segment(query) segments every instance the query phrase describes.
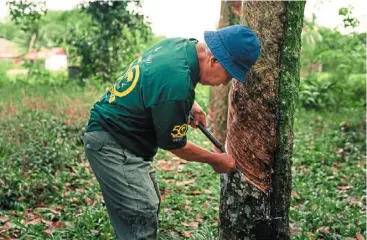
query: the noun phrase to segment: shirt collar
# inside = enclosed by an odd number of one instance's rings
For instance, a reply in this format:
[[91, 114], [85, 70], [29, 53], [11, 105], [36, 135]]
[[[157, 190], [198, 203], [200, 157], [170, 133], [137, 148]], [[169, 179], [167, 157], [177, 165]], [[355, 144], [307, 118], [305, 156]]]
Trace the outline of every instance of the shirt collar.
[[196, 87], [196, 86], [199, 81], [199, 63], [197, 55], [196, 46], [195, 46], [198, 41], [197, 39], [191, 38], [190, 38], [186, 48], [187, 50], [187, 54], [188, 58], [187, 59], [190, 69], [190, 76], [193, 86]]

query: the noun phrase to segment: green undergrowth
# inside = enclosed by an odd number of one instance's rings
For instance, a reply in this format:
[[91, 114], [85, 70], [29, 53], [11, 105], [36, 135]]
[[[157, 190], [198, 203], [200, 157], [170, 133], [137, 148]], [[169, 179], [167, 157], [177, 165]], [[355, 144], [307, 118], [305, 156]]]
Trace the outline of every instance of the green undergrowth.
[[[39, 89], [25, 88], [13, 85], [1, 88], [0, 119], [0, 217], [0, 238], [33, 239], [114, 239], [114, 232], [108, 220], [99, 187], [84, 155], [81, 140], [90, 107], [103, 91], [90, 87], [81, 88], [71, 85], [58, 90], [44, 87]], [[365, 208], [365, 122], [363, 109], [349, 109], [336, 112], [316, 112], [300, 110], [295, 114], [292, 201], [290, 215], [292, 239], [340, 239], [355, 238], [359, 232], [362, 236], [366, 233]], [[160, 150], [155, 158], [154, 165], [157, 169], [162, 199], [160, 215], [159, 239], [217, 239], [219, 199], [219, 177], [208, 165], [187, 162], [177, 158], [167, 152]], [[187, 136], [190, 140], [210, 150], [212, 145], [199, 130], [190, 129]], [[196, 99], [207, 110], [208, 88], [198, 86]]]

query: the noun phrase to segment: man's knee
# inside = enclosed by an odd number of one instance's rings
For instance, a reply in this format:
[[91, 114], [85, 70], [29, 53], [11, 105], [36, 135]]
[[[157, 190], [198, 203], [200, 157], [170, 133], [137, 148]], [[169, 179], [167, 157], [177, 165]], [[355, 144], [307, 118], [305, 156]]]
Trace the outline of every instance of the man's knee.
[[119, 240], [125, 240], [123, 239], [132, 240], [144, 239], [151, 240], [155, 240], [157, 236], [158, 222], [158, 218], [157, 211], [155, 210], [138, 211], [130, 209], [122, 209], [117, 212], [113, 224]]

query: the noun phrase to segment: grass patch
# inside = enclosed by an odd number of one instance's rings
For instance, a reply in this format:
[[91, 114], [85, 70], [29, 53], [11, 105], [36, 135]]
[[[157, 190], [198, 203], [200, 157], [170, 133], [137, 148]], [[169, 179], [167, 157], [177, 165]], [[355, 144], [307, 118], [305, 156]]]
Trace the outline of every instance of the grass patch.
[[[62, 87], [39, 86], [33, 87], [16, 83], [2, 85], [0, 92], [0, 185], [0, 238], [45, 239], [114, 239], [114, 232], [108, 220], [98, 184], [91, 171], [83, 152], [80, 138], [87, 120], [90, 108], [105, 89], [87, 86], [83, 88], [71, 83]], [[293, 164], [293, 187], [290, 217], [293, 239], [340, 239], [355, 238], [359, 232], [362, 236], [366, 233], [365, 206], [365, 131], [364, 112], [360, 110], [349, 110], [343, 113], [300, 111], [295, 115], [295, 140]], [[207, 165], [187, 162], [167, 152], [159, 150], [153, 165], [158, 169], [158, 180], [163, 201], [161, 206], [159, 239], [217, 239], [217, 233], [219, 198], [219, 176]], [[212, 145], [199, 130], [190, 129], [188, 136], [190, 140], [210, 150]], [[196, 98], [203, 108], [207, 109], [208, 88], [199, 86]]]

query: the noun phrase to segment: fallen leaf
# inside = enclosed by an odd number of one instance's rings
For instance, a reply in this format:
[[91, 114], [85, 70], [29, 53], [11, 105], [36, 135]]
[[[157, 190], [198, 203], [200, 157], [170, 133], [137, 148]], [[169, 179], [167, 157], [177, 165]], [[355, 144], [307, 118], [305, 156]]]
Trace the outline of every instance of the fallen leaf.
[[348, 186], [338, 186], [337, 188], [340, 190], [347, 190], [352, 189], [352, 186], [346, 185]]
[[13, 228], [13, 224], [12, 223], [8, 221], [9, 222], [7, 222], [2, 226], [2, 230], [8, 231], [6, 230]]
[[193, 195], [200, 195], [202, 192], [200, 190], [196, 190], [191, 193]]
[[310, 172], [309, 168], [308, 170], [304, 165], [301, 165], [299, 171], [300, 169], [300, 172], [307, 174], [311, 173]]
[[191, 232], [187, 231], [186, 231], [183, 233], [184, 237], [189, 238], [191, 237]]
[[52, 236], [52, 230], [51, 229], [47, 229], [43, 231], [45, 232], [44, 233], [48, 236]]
[[189, 212], [193, 211], [192, 210], [192, 207], [188, 206], [185, 206], [185, 209]]
[[204, 193], [210, 195], [208, 194], [212, 194], [213, 193], [209, 190], [205, 189], [203, 191]]
[[38, 202], [34, 205], [38, 208], [40, 208], [45, 206], [46, 205], [42, 202]]
[[208, 202], [205, 202], [203, 206], [205, 208], [203, 209], [208, 209], [209, 207], [209, 206]]
[[60, 212], [54, 209], [50, 208], [49, 211], [54, 214], [57, 215], [61, 214], [60, 213]]
[[189, 179], [191, 180], [177, 181], [175, 184], [175, 185], [180, 186], [182, 186], [190, 184], [195, 182], [197, 180], [195, 179]]
[[329, 228], [330, 227], [327, 227], [323, 226], [319, 228], [316, 230], [325, 235], [330, 235], [331, 234]]
[[187, 161], [182, 159], [179, 159], [172, 161], [162, 159], [160, 160], [155, 161], [154, 165], [157, 169], [168, 172], [181, 167], [180, 165], [185, 164], [186, 164]]
[[22, 201], [26, 199], [24, 196], [20, 196], [18, 199], [18, 201]]
[[41, 219], [41, 220], [47, 227], [52, 226], [53, 222], [52, 221], [44, 220], [46, 219]]
[[197, 220], [200, 224], [201, 223], [205, 220], [203, 220], [203, 216], [199, 213], [197, 214], [196, 215], [196, 222]]
[[53, 230], [54, 229], [58, 229], [64, 227], [64, 223], [60, 221], [56, 221], [58, 222], [53, 222], [52, 225]]
[[165, 179], [163, 179], [164, 182], [170, 185], [174, 183], [174, 180], [170, 179], [169, 180]]
[[296, 192], [292, 190], [291, 193], [291, 195], [297, 199], [300, 199], [300, 197]]
[[76, 188], [75, 191], [78, 193], [85, 193], [85, 190], [80, 188]]
[[41, 222], [41, 218], [37, 217], [38, 218], [35, 218], [31, 220], [26, 222], [25, 224], [26, 226], [31, 225], [40, 224]]
[[76, 203], [76, 204], [80, 203], [80, 199], [79, 199], [75, 197], [72, 198], [72, 203]]
[[358, 232], [356, 235], [357, 240], [364, 240], [364, 238], [362, 234]]
[[295, 233], [302, 232], [301, 229], [297, 228], [299, 227], [293, 226], [292, 226], [290, 230], [291, 235], [292, 234]]
[[181, 224], [188, 227], [192, 227], [197, 228], [199, 226], [199, 222], [193, 222], [187, 223], [185, 222], [181, 222]]
[[96, 202], [96, 201], [89, 198], [90, 197], [85, 197], [84, 200], [88, 205], [93, 206]]
[[353, 205], [357, 205], [361, 202], [359, 201], [355, 198], [351, 196], [349, 196], [348, 195], [347, 200], [350, 204], [350, 205], [355, 206]]
[[335, 151], [337, 154], [343, 154], [344, 153], [344, 149], [340, 148]]
[[307, 233], [308, 237], [313, 239], [315, 236], [316, 235], [312, 232], [309, 232]]
[[4, 217], [1, 217], [0, 221], [3, 225], [4, 224], [10, 220], [5, 216], [3, 216]]
[[91, 232], [93, 235], [94, 236], [99, 236], [100, 234], [100, 230], [91, 230]]

